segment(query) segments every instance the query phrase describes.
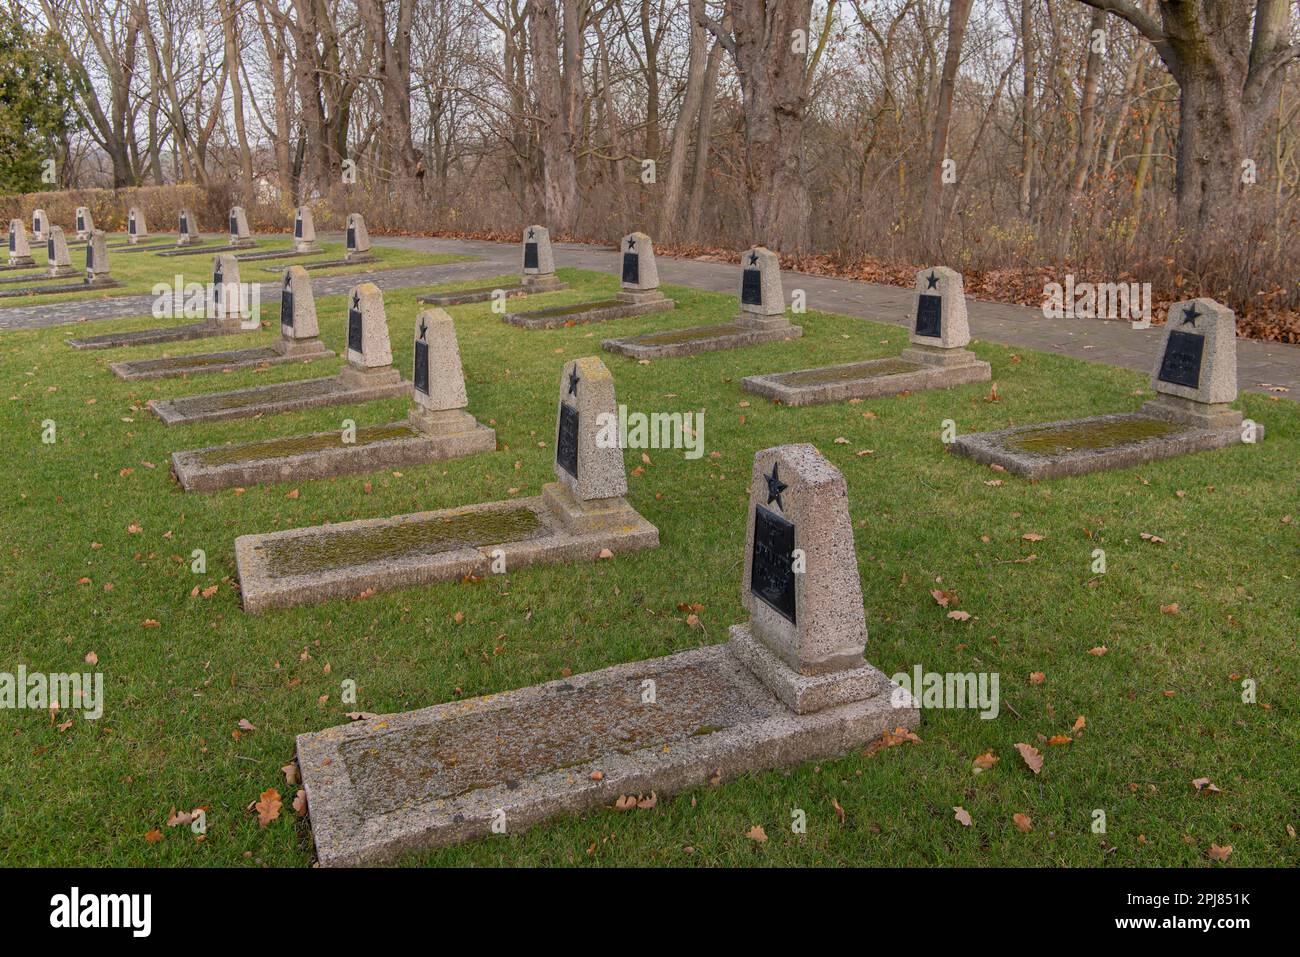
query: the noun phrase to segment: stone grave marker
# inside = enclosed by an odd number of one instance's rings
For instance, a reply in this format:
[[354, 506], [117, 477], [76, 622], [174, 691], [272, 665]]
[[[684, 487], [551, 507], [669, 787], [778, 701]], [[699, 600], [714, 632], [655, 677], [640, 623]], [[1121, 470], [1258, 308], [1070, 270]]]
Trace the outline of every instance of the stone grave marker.
[[548, 329], [642, 315], [674, 309], [676, 303], [660, 292], [652, 240], [647, 234], [636, 232], [624, 237], [620, 244], [621, 255], [620, 290], [617, 298], [579, 304], [507, 313], [503, 318], [506, 323], [529, 329]]
[[440, 293], [435, 292], [419, 298], [419, 302], [443, 307], [491, 300], [501, 294], [512, 297], [563, 290], [568, 288], [568, 284], [561, 281], [555, 276], [553, 254], [548, 231], [543, 225], [533, 225], [524, 229], [521, 242], [522, 269], [520, 282], [512, 285], [481, 286]]
[[961, 274], [941, 266], [918, 271], [909, 348], [898, 357], [887, 357], [811, 369], [746, 377], [742, 381], [742, 388], [789, 406], [801, 406], [914, 392], [991, 380], [991, 367], [965, 348], [970, 340]]
[[135, 206], [129, 208], [127, 230], [129, 244], [137, 244], [148, 237], [147, 224], [143, 212]]
[[45, 243], [48, 237], [46, 233], [47, 227], [47, 213], [42, 209], [36, 208], [32, 214], [32, 241], [39, 243]]
[[[658, 546], [658, 530], [638, 514], [625, 499], [626, 485], [621, 448], [602, 446], [596, 435], [617, 415], [612, 377], [598, 358], [572, 360], [563, 369], [557, 413], [556, 481], [543, 486], [541, 495], [404, 515], [240, 537], [235, 543], [243, 606], [250, 613], [419, 584], [511, 571], [536, 563], [597, 560], [603, 550], [613, 554]], [[433, 378], [451, 367], [448, 355], [441, 362], [429, 353], [429, 401], [419, 399], [410, 421], [427, 434], [445, 424], [468, 423], [451, 408], [433, 409], [460, 401], [456, 388], [438, 390]], [[444, 338], [452, 332], [448, 321], [425, 313], [426, 334]]]
[[112, 282], [106, 236], [103, 230], [95, 229], [86, 245], [85, 270], [85, 282], [89, 285], [104, 285]]
[[233, 206], [230, 211], [228, 217], [229, 243], [230, 247], [237, 247], [241, 248], [253, 246], [255, 242], [250, 231], [245, 209], [241, 206]]
[[198, 228], [197, 221], [192, 212], [189, 208], [182, 208], [179, 213], [177, 246], [189, 246], [201, 244], [202, 240]]
[[77, 271], [72, 265], [68, 246], [62, 228], [58, 226], [49, 226], [46, 243], [47, 247], [47, 257], [49, 268], [47, 274], [50, 278], [63, 278], [76, 275]]
[[80, 241], [84, 241], [89, 239], [94, 230], [94, 224], [90, 209], [84, 205], [76, 208], [75, 216], [76, 238]]
[[15, 218], [10, 221], [8, 236], [8, 266], [18, 268], [35, 265], [35, 262], [31, 254], [29, 240], [22, 220]]
[[778, 256], [762, 246], [755, 246], [742, 254], [739, 298], [740, 312], [730, 323], [653, 332], [627, 338], [605, 340], [601, 346], [606, 350], [637, 359], [676, 357], [802, 337], [802, 328], [791, 323], [786, 316]]
[[1242, 413], [1229, 405], [1237, 399], [1235, 313], [1213, 299], [1201, 298], [1176, 303], [1169, 308], [1161, 349], [1150, 381], [1157, 398], [1144, 403], [1139, 412], [1119, 413], [958, 436], [950, 448], [981, 463], [997, 465], [1014, 474], [1034, 480], [1127, 467], [1189, 453], [1263, 440], [1264, 425], [1244, 422]]
[[[572, 676], [539, 685], [363, 721], [298, 736], [297, 749], [318, 857], [324, 867], [389, 862], [405, 852], [499, 834], [514, 834], [553, 816], [612, 804], [622, 795], [668, 795], [759, 770], [851, 752], [889, 732], [918, 726], [919, 703], [863, 659], [867, 633], [844, 478], [810, 446], [780, 446], [757, 455], [749, 503], [743, 593], [754, 619], [732, 628], [730, 642]], [[266, 547], [290, 541], [267, 536]]]
[[350, 263], [372, 261], [374, 258], [364, 217], [358, 213], [353, 213], [348, 216], [346, 224], [345, 261]]
[[[295, 436], [173, 453], [173, 469], [184, 490], [212, 491], [232, 487], [244, 487], [265, 482], [296, 481], [417, 465], [496, 450], [495, 430], [481, 424], [465, 410], [468, 403], [453, 321], [444, 311], [426, 309], [417, 320], [415, 330], [414, 375], [412, 385], [413, 405], [406, 420], [359, 428], [349, 441], [338, 431]], [[306, 271], [294, 266], [305, 282]]]
[[214, 325], [239, 328], [249, 316], [249, 304], [247, 295], [240, 279], [240, 266], [234, 255], [226, 253], [214, 255], [212, 278], [210, 291], [211, 297], [207, 315], [208, 322]]
[[297, 207], [295, 214], [293, 234], [295, 252], [304, 254], [319, 252], [320, 248], [318, 243], [314, 226], [314, 218], [311, 208], [305, 205]]

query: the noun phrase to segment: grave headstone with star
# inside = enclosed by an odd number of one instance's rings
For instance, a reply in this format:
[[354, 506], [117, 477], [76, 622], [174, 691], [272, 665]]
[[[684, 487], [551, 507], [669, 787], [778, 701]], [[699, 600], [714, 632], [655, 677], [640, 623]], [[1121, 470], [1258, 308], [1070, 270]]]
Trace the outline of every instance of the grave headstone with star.
[[656, 301], [664, 297], [659, 288], [659, 280], [652, 238], [643, 232], [634, 232], [624, 237], [620, 245], [622, 251], [621, 264], [621, 300], [632, 302]]
[[[445, 310], [435, 308], [421, 311], [415, 323], [412, 386], [413, 408], [409, 416], [409, 421], [423, 432], [432, 435], [443, 435], [468, 432], [483, 428], [467, 411], [468, 401], [454, 321]], [[489, 430], [492, 435], [492, 447], [495, 447], [495, 431]]]
[[346, 365], [339, 375], [359, 387], [400, 381], [400, 375], [393, 365], [390, 339], [382, 292], [373, 282], [364, 282], [353, 287], [347, 299]]
[[233, 254], [223, 253], [214, 256], [207, 322], [211, 325], [224, 328], [238, 328], [249, 313], [249, 302], [240, 278], [239, 262]]
[[1158, 397], [1144, 405], [1144, 410], [1170, 418], [1202, 424], [1237, 425], [1241, 420], [1241, 413], [1227, 408], [1237, 397], [1235, 314], [1231, 309], [1208, 297], [1173, 304], [1168, 311], [1161, 349], [1153, 371], [1151, 383]]
[[10, 221], [8, 235], [8, 266], [15, 267], [34, 265], [34, 260], [31, 254], [29, 239], [22, 219], [15, 218]]
[[75, 220], [76, 236], [77, 240], [82, 241], [88, 240], [95, 227], [90, 209], [85, 206], [79, 206], [75, 212]]
[[947, 267], [938, 266], [916, 272], [915, 295], [912, 324], [909, 339], [918, 361], [941, 359], [952, 354], [946, 350], [961, 350], [969, 343], [970, 339], [962, 275]]
[[300, 266], [291, 266], [285, 269], [281, 286], [280, 339], [272, 345], [281, 355], [307, 355], [324, 351], [324, 347], [320, 341], [316, 306], [309, 272]]
[[311, 253], [320, 251], [316, 236], [313, 213], [309, 206], [298, 206], [295, 212], [293, 235], [295, 252], [302, 253]]
[[249, 226], [246, 212], [243, 206], [233, 206], [230, 211], [228, 217], [229, 245], [237, 247], [247, 247], [255, 245]]
[[345, 244], [345, 262], [363, 262], [372, 260], [374, 256], [371, 250], [371, 245], [365, 220], [360, 213], [350, 213], [346, 221]]
[[89, 285], [105, 285], [113, 282], [110, 273], [109, 256], [106, 235], [103, 230], [94, 229], [86, 244], [85, 267], [85, 283]]
[[553, 250], [549, 232], [545, 226], [534, 224], [524, 229], [521, 243], [522, 263], [522, 281], [525, 291], [530, 292], [550, 291], [560, 286], [555, 274]]
[[50, 226], [48, 230], [47, 244], [48, 274], [49, 278], [62, 278], [75, 275], [77, 271], [72, 265], [68, 246], [62, 228], [58, 226]]
[[177, 246], [189, 246], [199, 244], [201, 240], [196, 220], [191, 209], [183, 208], [179, 211], [178, 222], [178, 231]]
[[32, 240], [38, 243], [45, 243], [47, 239], [48, 218], [46, 213], [43, 209], [37, 208], [32, 212]]
[[781, 278], [779, 256], [763, 246], [755, 246], [742, 255], [742, 263], [740, 300], [740, 313], [735, 322], [747, 327], [767, 328], [790, 325], [785, 315], [785, 304]]
[[143, 212], [137, 207], [131, 206], [128, 212], [127, 231], [129, 244], [137, 244], [148, 237], [147, 223]]

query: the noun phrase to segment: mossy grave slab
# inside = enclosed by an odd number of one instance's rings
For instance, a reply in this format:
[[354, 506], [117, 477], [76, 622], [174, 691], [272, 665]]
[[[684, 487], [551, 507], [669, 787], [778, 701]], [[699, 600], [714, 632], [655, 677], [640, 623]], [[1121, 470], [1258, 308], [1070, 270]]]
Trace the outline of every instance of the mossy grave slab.
[[604, 340], [602, 349], [635, 359], [679, 357], [802, 337], [803, 327], [782, 322], [771, 326], [748, 326], [737, 323], [730, 323], [648, 333], [633, 337]]
[[1100, 416], [961, 435], [948, 448], [983, 464], [998, 465], [1013, 474], [1033, 480], [1089, 473], [1132, 466], [1193, 452], [1216, 449], [1242, 442], [1241, 427], [1202, 427], [1138, 413], [1119, 413]]
[[179, 257], [230, 252], [243, 253], [255, 248], [256, 244], [227, 244], [217, 246], [207, 245], [193, 245], [171, 249], [156, 253], [160, 257]]
[[495, 430], [480, 424], [466, 430], [432, 436], [407, 422], [395, 422], [356, 429], [355, 441], [345, 443], [342, 431], [333, 431], [177, 452], [172, 455], [173, 471], [185, 491], [209, 491], [267, 483], [309, 480], [420, 464], [496, 450]]
[[65, 341], [68, 346], [78, 349], [104, 349], [184, 341], [238, 334], [249, 331], [241, 328], [237, 323], [219, 324], [203, 321], [175, 326], [155, 328], [125, 332], [110, 333], [92, 336], [72, 338]]
[[962, 365], [928, 365], [897, 357], [886, 357], [872, 360], [790, 372], [746, 377], [741, 381], [742, 389], [791, 406], [803, 406], [900, 394], [990, 380], [992, 370], [987, 362], [975, 361]]
[[552, 511], [543, 495], [377, 519], [368, 519], [240, 537], [234, 542], [244, 611], [252, 613], [409, 586], [490, 574], [494, 560], [509, 573], [539, 562], [596, 560], [604, 548], [616, 553], [658, 546], [658, 530], [629, 508], [620, 513], [619, 524], [588, 531], [568, 524]]
[[217, 352], [114, 362], [108, 366], [118, 377], [127, 380], [170, 378], [219, 373], [236, 369], [267, 367], [293, 362], [309, 362], [315, 359], [332, 357], [336, 354], [322, 345], [317, 350], [286, 355], [269, 346]]
[[372, 384], [357, 384], [351, 379], [340, 376], [286, 382], [245, 389], [162, 400], [151, 400], [150, 407], [165, 424], [171, 425], [252, 417], [265, 414], [339, 404], [355, 403], [410, 394], [410, 384], [397, 378], [380, 380]]
[[552, 329], [669, 311], [676, 307], [672, 299], [662, 298], [639, 302], [620, 299], [611, 299], [507, 314], [502, 318], [505, 323], [529, 330]]
[[83, 281], [72, 283], [43, 284], [0, 290], [0, 298], [15, 298], [27, 296], [34, 296], [53, 295], [74, 292], [82, 292], [119, 287], [121, 283], [115, 280], [104, 281], [88, 284]]
[[521, 689], [376, 718], [298, 736], [297, 747], [318, 859], [326, 867], [390, 862], [407, 852], [489, 836], [495, 822], [511, 835], [553, 816], [611, 804], [623, 794], [666, 796], [682, 790], [730, 780], [748, 772], [845, 753], [868, 743], [891, 728], [916, 724], [916, 710], [891, 707], [888, 679], [877, 671], [873, 697], [801, 716], [789, 711], [725, 645], [714, 645], [652, 660], [629, 663]]
[[552, 280], [545, 283], [510, 283], [498, 285], [487, 285], [442, 292], [435, 291], [418, 298], [418, 302], [442, 307], [489, 301], [499, 294], [503, 294], [508, 298], [513, 298], [568, 289], [568, 283]]

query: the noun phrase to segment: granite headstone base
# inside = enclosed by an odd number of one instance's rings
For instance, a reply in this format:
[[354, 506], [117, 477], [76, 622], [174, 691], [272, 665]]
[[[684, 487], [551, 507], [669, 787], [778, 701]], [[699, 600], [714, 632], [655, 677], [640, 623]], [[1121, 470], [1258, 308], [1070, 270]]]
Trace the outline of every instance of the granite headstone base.
[[334, 376], [285, 382], [239, 390], [190, 396], [167, 400], [150, 400], [150, 408], [168, 426], [197, 422], [227, 420], [332, 405], [357, 403], [410, 394], [410, 384], [401, 380], [396, 370], [386, 367], [366, 374], [347, 367]]
[[496, 430], [478, 423], [472, 416], [457, 409], [459, 416], [444, 418], [432, 426], [414, 413], [409, 420], [356, 429], [355, 442], [344, 443], [339, 430], [172, 453], [173, 470], [184, 491], [210, 491], [268, 483], [308, 480], [411, 466], [496, 450]]
[[660, 291], [649, 292], [621, 293], [614, 299], [505, 314], [502, 319], [505, 323], [530, 330], [552, 329], [669, 311], [675, 308], [675, 301], [667, 298]]
[[[89, 283], [81, 282], [53, 284], [41, 284], [17, 288], [0, 290], [0, 298], [14, 298], [28, 296], [38, 296], [85, 292], [118, 287], [122, 284], [116, 280], [111, 279]], [[34, 279], [47, 277], [41, 276]]]
[[791, 372], [745, 377], [741, 384], [743, 390], [792, 406], [802, 406], [894, 395], [987, 381], [991, 380], [991, 366], [965, 349], [931, 350], [911, 348], [898, 357], [889, 357]]
[[[121, 253], [151, 252], [161, 256], [186, 253], [215, 252], [225, 250], [207, 244], [208, 241], [202, 239], [183, 241], [179, 239], [174, 242], [143, 244], [127, 244], [120, 247]], [[119, 248], [115, 245], [108, 248]]]
[[285, 349], [267, 346], [207, 353], [114, 362], [108, 366], [119, 378], [127, 380], [173, 378], [219, 373], [242, 369], [278, 365], [293, 362], [308, 362], [314, 359], [332, 357], [336, 354], [317, 340], [303, 340], [291, 344]]
[[489, 574], [495, 550], [510, 572], [537, 563], [596, 560], [604, 548], [615, 554], [658, 547], [658, 530], [621, 499], [581, 504], [565, 488], [548, 484], [541, 496], [239, 537], [234, 544], [244, 610], [250, 613], [361, 595], [408, 586]]
[[[949, 447], [955, 452], [987, 465], [996, 465], [1017, 476], [1033, 480], [1079, 475], [1133, 466], [1195, 452], [1217, 449], [1243, 442], [1242, 414], [1225, 406], [1212, 412], [1197, 411], [1194, 416], [1179, 414], [1181, 410], [1156, 400], [1145, 404], [1140, 412], [1112, 414], [959, 436]], [[1263, 426], [1255, 425], [1255, 441], [1263, 440]]]
[[[503, 821], [508, 835], [550, 818], [612, 804], [622, 795], [666, 795], [729, 780], [747, 773], [848, 753], [895, 729], [916, 727], [921, 716], [914, 700], [895, 691], [884, 674], [868, 665], [869, 695], [857, 701], [802, 715], [788, 709], [726, 645], [713, 645], [655, 659], [619, 665], [534, 686], [372, 719], [297, 736], [297, 751], [318, 859], [324, 867], [384, 863], [408, 852], [491, 836], [494, 821]], [[655, 682], [654, 704], [642, 699], [646, 680]]]
[[193, 244], [183, 247], [169, 249], [165, 251], [157, 252], [157, 256], [166, 258], [244, 251], [255, 246], [256, 242], [240, 244], [228, 243], [218, 246], [199, 244]]
[[104, 334], [65, 340], [66, 344], [77, 349], [100, 349], [194, 340], [249, 332], [236, 323], [212, 323], [202, 321], [183, 325]]
[[418, 298], [418, 302], [439, 306], [448, 306], [489, 301], [499, 292], [503, 293], [509, 298], [569, 289], [568, 284], [548, 276], [546, 280], [526, 281], [520, 283], [477, 287], [442, 293], [434, 292]]
[[606, 340], [602, 342], [602, 349], [636, 359], [673, 358], [798, 338], [804, 333], [802, 327], [792, 324], [783, 317], [760, 321], [740, 317], [731, 323], [648, 333], [632, 337]]

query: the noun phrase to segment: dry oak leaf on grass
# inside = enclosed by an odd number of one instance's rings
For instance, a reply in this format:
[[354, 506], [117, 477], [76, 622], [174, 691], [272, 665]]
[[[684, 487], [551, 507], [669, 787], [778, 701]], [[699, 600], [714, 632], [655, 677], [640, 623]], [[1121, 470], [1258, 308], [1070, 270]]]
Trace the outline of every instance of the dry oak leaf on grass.
[[292, 803], [293, 810], [298, 817], [304, 817], [307, 813], [307, 801], [306, 794], [304, 789], [299, 788], [296, 793]]
[[1045, 680], [1045, 674], [1039, 670], [1030, 674], [1029, 679], [1031, 684], [1042, 684]]
[[264, 828], [279, 817], [282, 806], [282, 800], [278, 791], [274, 788], [269, 788], [260, 794], [258, 801], [250, 805], [250, 809], [255, 810], [258, 817], [259, 825]]
[[1023, 833], [1029, 833], [1033, 828], [1032, 818], [1022, 813], [1018, 812], [1013, 815], [1013, 822], [1018, 829]]
[[869, 743], [862, 752], [863, 756], [871, 756], [880, 750], [909, 742], [916, 743], [922, 743], [922, 739], [910, 731], [902, 727], [896, 727], [893, 732], [885, 731], [881, 737]]
[[1041, 534], [1030, 532], [1031, 533], [1026, 533], [1021, 536], [1022, 540], [1030, 542], [1037, 542], [1045, 540], [1045, 536]]
[[163, 836], [161, 830], [155, 827], [146, 833], [144, 836], [146, 842], [151, 844], [161, 841]]
[[1221, 846], [1212, 842], [1207, 852], [1209, 859], [1226, 863], [1233, 851], [1233, 845]]
[[953, 591], [938, 589], [933, 589], [929, 592], [936, 602], [942, 607], [956, 606], [959, 602], [958, 596]]
[[1209, 793], [1222, 793], [1221, 789], [1216, 785], [1207, 777], [1196, 778], [1191, 782], [1194, 788], [1198, 791], [1205, 791]]
[[750, 830], [746, 832], [746, 837], [757, 843], [764, 843], [769, 839], [761, 825], [754, 825]]
[[998, 757], [994, 755], [991, 749], [975, 757], [973, 761], [973, 767], [981, 771], [986, 770], [990, 770], [999, 761]]
[[1043, 766], [1043, 759], [1040, 752], [1032, 746], [1026, 743], [1016, 743], [1015, 745], [1026, 765], [1035, 774], [1040, 773]]
[[953, 806], [954, 815], [954, 819], [964, 826], [968, 827], [972, 826], [972, 820], [968, 811], [960, 806]]

